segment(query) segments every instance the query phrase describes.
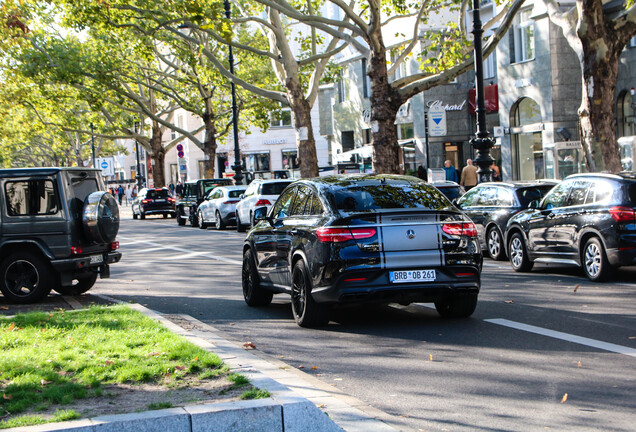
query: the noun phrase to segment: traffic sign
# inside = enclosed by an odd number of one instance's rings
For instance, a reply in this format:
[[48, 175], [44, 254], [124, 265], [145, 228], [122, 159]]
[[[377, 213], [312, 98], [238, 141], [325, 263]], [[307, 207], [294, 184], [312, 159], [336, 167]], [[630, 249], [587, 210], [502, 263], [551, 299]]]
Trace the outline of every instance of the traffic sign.
[[447, 136], [446, 117], [446, 111], [444, 106], [440, 103], [431, 105], [428, 112], [428, 122], [429, 136]]
[[102, 171], [102, 175], [107, 177], [115, 175], [114, 168], [114, 157], [110, 157], [106, 158], [95, 158], [95, 168], [100, 168]]
[[178, 151], [178, 156], [179, 158], [183, 158], [184, 156], [184, 152], [182, 151]]
[[[182, 144], [178, 144], [176, 147], [179, 152], [182, 152], [183, 150], [183, 146]], [[182, 157], [181, 155], [180, 157]]]

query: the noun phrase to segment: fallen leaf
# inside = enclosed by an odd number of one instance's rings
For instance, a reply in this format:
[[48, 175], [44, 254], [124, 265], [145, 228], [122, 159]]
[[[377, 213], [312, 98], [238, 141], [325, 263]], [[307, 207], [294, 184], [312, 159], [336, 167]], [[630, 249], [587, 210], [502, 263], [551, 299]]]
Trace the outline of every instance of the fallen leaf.
[[317, 366], [314, 366], [310, 369], [315, 370], [319, 369], [318, 368]]
[[566, 401], [568, 397], [568, 395], [569, 394], [565, 393], [562, 398], [561, 401], [561, 403], [567, 402]]
[[11, 322], [8, 328], [8, 331], [12, 331], [15, 327], [15, 325], [12, 321], [12, 324]]
[[62, 376], [66, 376], [74, 374], [72, 373], [74, 372], [64, 371], [57, 371], [58, 375]]
[[194, 361], [198, 361], [199, 359], [200, 358], [196, 357], [195, 356]]
[[157, 356], [162, 354], [159, 352], [152, 352], [147, 355], [148, 356]]
[[255, 349], [255, 345], [250, 341], [243, 343], [243, 348], [247, 350], [254, 349]]
[[182, 371], [188, 369], [184, 366], [175, 366], [175, 369]]
[[9, 395], [3, 393], [3, 399], [7, 400], [11, 400], [13, 398], [11, 397], [13, 396]]
[[504, 303], [511, 304], [515, 302], [512, 300], [507, 300], [503, 302], [506, 302]]
[[41, 385], [47, 385], [52, 383], [52, 381], [48, 381], [43, 379], [41, 379]]
[[582, 364], [580, 360], [578, 363], [578, 366], [579, 368], [582, 367]]
[[577, 289], [578, 291], [580, 285], [578, 284], [577, 284], [574, 289], [573, 292], [577, 292]]
[[432, 361], [433, 361], [433, 357], [431, 353], [429, 356], [429, 360]]
[[110, 365], [114, 364], [114, 361], [107, 360], [105, 363], [106, 367], [108, 365]]

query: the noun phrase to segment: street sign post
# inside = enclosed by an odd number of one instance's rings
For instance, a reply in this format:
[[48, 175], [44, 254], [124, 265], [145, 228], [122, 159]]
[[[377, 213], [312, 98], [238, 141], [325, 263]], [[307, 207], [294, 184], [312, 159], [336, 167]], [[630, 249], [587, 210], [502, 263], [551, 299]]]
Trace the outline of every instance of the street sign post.
[[95, 158], [95, 167], [100, 168], [104, 177], [115, 176], [114, 169], [114, 158], [110, 157], [105, 158]]
[[431, 105], [428, 112], [428, 124], [429, 136], [433, 136], [438, 137], [447, 135], [446, 118], [446, 111], [444, 106], [440, 103]]

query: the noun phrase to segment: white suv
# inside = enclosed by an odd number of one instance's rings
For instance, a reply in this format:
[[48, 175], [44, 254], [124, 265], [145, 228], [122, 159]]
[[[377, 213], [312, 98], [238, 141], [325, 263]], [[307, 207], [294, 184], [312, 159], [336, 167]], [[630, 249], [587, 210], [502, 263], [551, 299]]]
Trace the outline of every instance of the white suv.
[[247, 226], [254, 226], [253, 212], [255, 208], [265, 206], [268, 210], [275, 202], [281, 193], [293, 181], [289, 180], [254, 180], [249, 186], [243, 195], [236, 207], [236, 224], [238, 232], [244, 232]]

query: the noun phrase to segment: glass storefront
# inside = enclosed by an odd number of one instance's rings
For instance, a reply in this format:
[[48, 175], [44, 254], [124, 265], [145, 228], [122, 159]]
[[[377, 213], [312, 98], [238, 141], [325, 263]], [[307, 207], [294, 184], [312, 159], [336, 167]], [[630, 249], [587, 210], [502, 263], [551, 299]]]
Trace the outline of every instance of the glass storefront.
[[282, 150], [282, 169], [298, 169], [299, 167], [297, 155], [297, 150]]
[[246, 171], [252, 171], [256, 172], [261, 171], [270, 171], [270, 152], [260, 153], [248, 154], [244, 155], [245, 161], [245, 167]]
[[[517, 104], [512, 113], [511, 124], [513, 160], [513, 178], [520, 180], [529, 180], [542, 179], [546, 177], [542, 135], [541, 131], [535, 131], [542, 129], [541, 125], [542, 121], [540, 107], [535, 101], [529, 98], [523, 98]], [[523, 132], [524, 129], [536, 130], [531, 132]], [[531, 127], [536, 124], [538, 127]], [[513, 132], [516, 128], [518, 132]]]

